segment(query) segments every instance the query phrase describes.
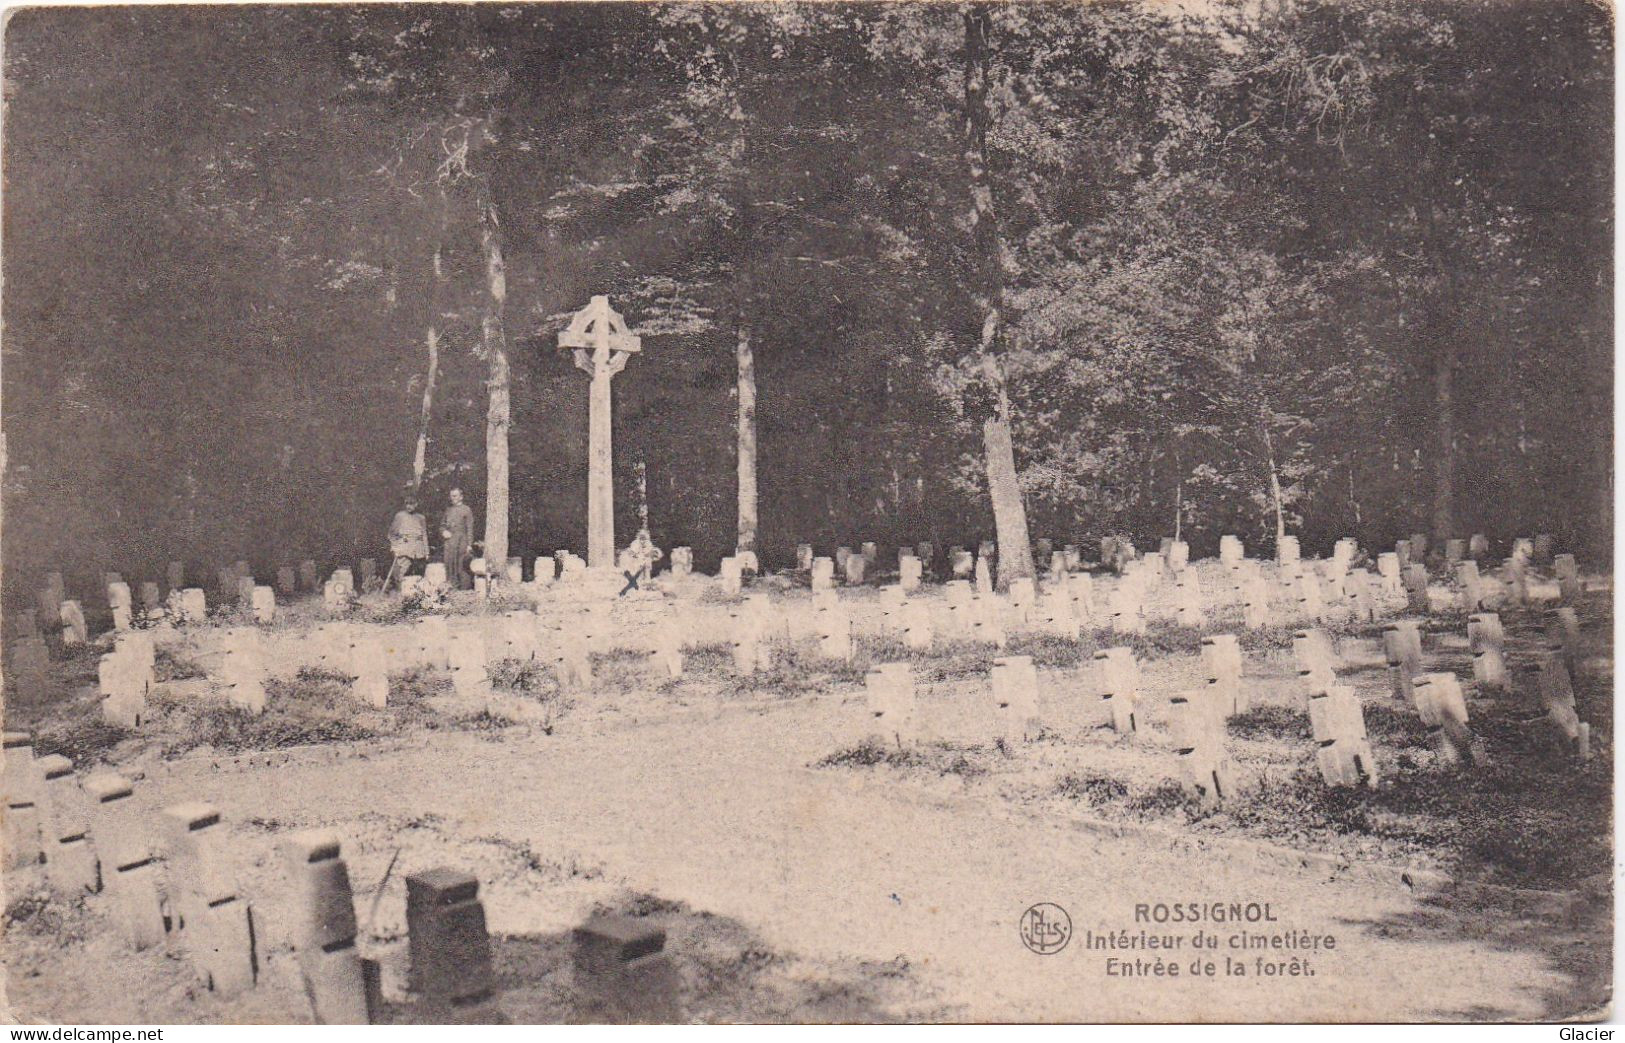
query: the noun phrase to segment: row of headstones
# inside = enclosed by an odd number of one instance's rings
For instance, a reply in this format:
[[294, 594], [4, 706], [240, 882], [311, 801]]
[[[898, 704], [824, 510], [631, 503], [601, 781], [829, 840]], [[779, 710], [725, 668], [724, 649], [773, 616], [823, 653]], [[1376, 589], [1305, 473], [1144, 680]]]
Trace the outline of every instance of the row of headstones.
[[[1225, 634], [1202, 638], [1201, 659], [1206, 682], [1202, 687], [1173, 693], [1169, 701], [1172, 742], [1183, 789], [1204, 802], [1216, 803], [1235, 795], [1234, 773], [1225, 748], [1225, 721], [1229, 716], [1246, 711], [1251, 703], [1242, 681], [1243, 657], [1237, 636]], [[996, 738], [1011, 747], [1036, 738], [1041, 730], [1037, 669], [1029, 655], [996, 657], [989, 678], [996, 723]], [[874, 666], [866, 676], [866, 709], [870, 722], [885, 738], [903, 745], [927, 735], [920, 713], [913, 670], [909, 663], [887, 663]], [[1141, 668], [1133, 649], [1125, 646], [1100, 650], [1093, 655], [1092, 693], [1105, 704], [1112, 728], [1121, 736], [1134, 736], [1140, 728]], [[1317, 761], [1329, 786], [1356, 784], [1361, 776], [1347, 767], [1359, 757], [1367, 767], [1372, 763], [1357, 699], [1351, 716], [1344, 697], [1337, 701], [1338, 713], [1311, 712], [1317, 743]]]
[[[300, 656], [278, 658], [295, 666], [310, 666], [354, 678], [356, 697], [373, 707], [387, 706], [390, 669], [432, 665], [450, 670], [458, 694], [489, 696], [488, 664], [502, 659], [549, 662], [564, 686], [592, 684], [590, 653], [605, 625], [589, 607], [573, 626], [553, 626], [523, 608], [506, 613], [501, 627], [453, 642], [445, 617], [429, 616], [417, 621], [417, 639], [403, 644], [383, 630], [372, 636], [334, 623], [318, 628], [314, 640], [299, 642]], [[1160, 571], [1148, 565], [1130, 568], [1114, 590], [1105, 619], [1098, 618], [1091, 603], [1092, 577], [1062, 573], [1038, 598], [1031, 580], [1014, 581], [1007, 601], [990, 591], [974, 594], [965, 580], [947, 583], [947, 619], [939, 627], [928, 604], [910, 599], [900, 585], [882, 589], [882, 633], [896, 633], [907, 647], [926, 651], [939, 639], [979, 641], [1002, 649], [1007, 643], [1007, 623], [1041, 625], [1051, 633], [1077, 640], [1081, 625], [1104, 621], [1115, 634], [1141, 633], [1145, 630], [1144, 591]], [[764, 597], [754, 596], [729, 611], [734, 668], [747, 674], [769, 669], [773, 653], [766, 640], [779, 630], [790, 637], [788, 621], [775, 621], [776, 608]], [[256, 713], [265, 707], [266, 658], [256, 631], [244, 627], [227, 633], [225, 658], [218, 678], [234, 703]], [[142, 679], [150, 686], [152, 645], [136, 636], [127, 645], [142, 652], [133, 671], [122, 668], [124, 641], [104, 660], [103, 686], [108, 718], [129, 728], [139, 723], [144, 703]], [[813, 628], [823, 657], [849, 663], [853, 650], [853, 620], [832, 589], [815, 594]], [[683, 675], [683, 644], [676, 618], [667, 610], [656, 619], [649, 652], [658, 670], [669, 678]], [[1236, 565], [1246, 625], [1263, 626], [1277, 621], [1255, 564], [1244, 560]], [[1198, 628], [1206, 623], [1194, 572], [1177, 577], [1178, 622]], [[1360, 618], [1375, 619], [1382, 609], [1360, 582], [1367, 574], [1357, 570], [1342, 579], [1352, 609]], [[1294, 579], [1301, 618], [1320, 619], [1327, 615], [1313, 577], [1300, 571]]]
[[[1481, 764], [1483, 752], [1469, 740], [1467, 707], [1454, 674], [1424, 673], [1422, 666], [1422, 640], [1419, 622], [1407, 619], [1384, 626], [1383, 643], [1394, 698], [1413, 704], [1434, 737], [1441, 756], [1453, 762], [1466, 756]], [[1583, 760], [1590, 757], [1590, 726], [1578, 718], [1573, 681], [1579, 667], [1580, 623], [1573, 607], [1559, 607], [1549, 617], [1544, 644], [1520, 664], [1522, 698], [1540, 715], [1524, 723], [1548, 726]], [[1481, 693], [1507, 694], [1513, 690], [1513, 677], [1506, 660], [1503, 625], [1497, 612], [1470, 615], [1468, 623], [1468, 640], [1475, 684]]]
[[[390, 674], [416, 668], [446, 670], [458, 696], [491, 698], [491, 666], [504, 661], [548, 663], [562, 686], [589, 686], [593, 681], [592, 652], [609, 650], [610, 625], [604, 610], [589, 603], [566, 623], [553, 623], [534, 609], [513, 609], [502, 614], [498, 627], [454, 627], [445, 615], [422, 615], [407, 628], [346, 622], [323, 623], [307, 634], [287, 635], [274, 656], [267, 648], [269, 636], [254, 627], [233, 627], [221, 633], [221, 651], [211, 677], [232, 704], [257, 715], [266, 709], [266, 682], [280, 671], [314, 670], [351, 680], [351, 694], [360, 702], [379, 709], [388, 705]], [[144, 669], [110, 667], [101, 675], [105, 717], [125, 727], [138, 727], [145, 715], [146, 697], [152, 686], [152, 646], [149, 634], [133, 632], [103, 662], [144, 663]], [[675, 613], [668, 608], [656, 615], [651, 624], [650, 659], [664, 677], [680, 677], [684, 672], [683, 630]]]
[[[207, 989], [226, 999], [254, 988], [260, 969], [254, 910], [232, 871], [221, 813], [205, 802], [187, 802], [163, 808], [152, 823], [136, 812], [131, 781], [110, 772], [78, 778], [69, 759], [56, 754], [35, 759], [28, 734], [7, 732], [4, 739], [5, 839], [8, 870], [43, 864], [49, 888], [65, 900], [100, 894], [127, 947], [138, 952], [164, 944], [183, 954]], [[382, 1007], [381, 974], [359, 955], [354, 899], [338, 833], [319, 829], [289, 834], [280, 845], [293, 894], [289, 932], [315, 1021], [328, 1024], [369, 1024]], [[460, 1023], [494, 1020], [496, 991], [489, 937], [477, 877], [455, 869], [437, 868], [406, 876], [409, 972], [405, 998]], [[636, 918], [596, 915], [573, 931], [575, 988], [609, 1020], [675, 1020], [677, 979], [665, 953], [665, 931]]]
[[[1243, 657], [1235, 635], [1215, 635], [1201, 639], [1201, 656], [1206, 685], [1170, 696], [1171, 731], [1184, 789], [1205, 802], [1219, 802], [1235, 792], [1234, 774], [1225, 750], [1225, 719], [1250, 707], [1242, 681]], [[1337, 684], [1335, 654], [1324, 631], [1309, 629], [1294, 633], [1293, 648], [1322, 778], [1330, 786], [1377, 785], [1378, 779], [1359, 699], [1351, 686]], [[1384, 645], [1395, 695], [1416, 709], [1442, 759], [1451, 764], [1469, 757], [1475, 765], [1486, 762], [1483, 747], [1469, 732], [1466, 698], [1454, 673], [1423, 671], [1420, 629], [1416, 621], [1399, 621], [1384, 627]], [[1578, 720], [1570, 675], [1579, 641], [1578, 621], [1572, 608], [1554, 612], [1552, 642], [1527, 668], [1545, 716], [1539, 718], [1567, 740], [1582, 759], [1589, 757], [1589, 726]], [[989, 682], [999, 723], [998, 736], [1009, 744], [1034, 738], [1038, 730], [1038, 682], [1031, 656], [1007, 656], [995, 659]], [[866, 678], [867, 710], [876, 725], [901, 744], [921, 734], [913, 673], [909, 663], [885, 663], [872, 668]], [[1132, 648], [1117, 647], [1094, 653], [1094, 692], [1108, 707], [1112, 728], [1123, 735], [1137, 732], [1141, 671]], [[1498, 616], [1488, 613], [1474, 616], [1468, 628], [1476, 678], [1484, 689], [1505, 690], [1508, 684], [1502, 654], [1503, 633]]]

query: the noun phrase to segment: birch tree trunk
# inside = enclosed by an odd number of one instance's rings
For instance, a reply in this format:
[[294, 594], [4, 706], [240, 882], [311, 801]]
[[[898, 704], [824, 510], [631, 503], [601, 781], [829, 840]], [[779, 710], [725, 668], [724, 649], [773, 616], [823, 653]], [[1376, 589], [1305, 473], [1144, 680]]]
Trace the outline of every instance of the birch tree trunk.
[[1007, 339], [1003, 321], [1005, 286], [1005, 249], [999, 233], [987, 163], [986, 139], [991, 119], [987, 96], [991, 19], [988, 7], [973, 3], [964, 12], [965, 50], [964, 157], [970, 182], [971, 206], [969, 215], [980, 272], [971, 296], [984, 317], [978, 347], [983, 379], [992, 396], [992, 413], [983, 420], [985, 470], [994, 516], [998, 549], [998, 587], [1005, 590], [1012, 579], [1033, 577], [1035, 573], [1025, 511], [1014, 458], [1010, 401], [1002, 354]]
[[441, 291], [444, 278], [442, 247], [444, 235], [444, 198], [442, 198], [442, 214], [441, 235], [436, 241], [432, 255], [425, 341], [428, 359], [413, 464], [413, 473], [409, 491], [414, 498], [420, 495], [426, 467], [427, 444], [438, 370], [439, 337], [438, 328], [442, 298]]
[[509, 517], [509, 479], [510, 375], [505, 339], [506, 276], [499, 225], [494, 205], [485, 203], [481, 215], [481, 239], [486, 265], [487, 286], [489, 298], [482, 324], [482, 341], [488, 364], [488, 407], [486, 433], [487, 480], [484, 555], [490, 576], [503, 576], [508, 555]]
[[741, 552], [757, 551], [758, 516], [756, 401], [756, 382], [751, 327], [748, 321], [740, 321], [737, 328], [736, 351], [737, 373], [737, 459], [738, 527], [736, 549]]

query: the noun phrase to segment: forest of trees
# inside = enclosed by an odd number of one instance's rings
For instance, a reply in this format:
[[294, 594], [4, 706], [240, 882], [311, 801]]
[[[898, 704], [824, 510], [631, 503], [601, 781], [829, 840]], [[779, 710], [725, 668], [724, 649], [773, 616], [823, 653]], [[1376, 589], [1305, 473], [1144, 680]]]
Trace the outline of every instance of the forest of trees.
[[1609, 554], [1612, 519], [1612, 16], [1595, 2], [1218, 1], [1200, 4], [657, 4], [35, 9], [14, 12], [6, 25], [4, 240], [4, 556], [8, 589], [32, 590], [44, 568], [158, 573], [167, 559], [214, 565], [383, 557], [386, 523], [409, 487], [434, 511], [455, 483], [474, 506], [494, 545], [519, 556], [585, 547], [586, 380], [555, 340], [569, 312], [606, 293], [644, 342], [616, 383], [617, 528], [624, 543], [636, 526], [640, 476], [657, 545], [691, 545], [702, 568], [741, 545], [784, 567], [798, 542], [967, 543], [1020, 530], [1066, 542], [1181, 534], [1205, 555], [1230, 531], [1264, 554], [1285, 530], [1314, 552], [1347, 534], [1375, 546], [1414, 531], [1508, 537], [1544, 531], [1593, 556]]

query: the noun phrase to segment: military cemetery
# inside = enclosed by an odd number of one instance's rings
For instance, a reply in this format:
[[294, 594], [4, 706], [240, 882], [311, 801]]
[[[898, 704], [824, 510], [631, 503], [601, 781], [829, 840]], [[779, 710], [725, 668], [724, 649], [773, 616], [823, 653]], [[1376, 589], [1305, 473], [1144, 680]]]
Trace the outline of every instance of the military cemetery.
[[[198, 47], [243, 64], [260, 32], [282, 34], [271, 67], [307, 78], [365, 190], [311, 185], [251, 206], [258, 191], [233, 179], [319, 179], [270, 145], [286, 117], [248, 110], [276, 96], [276, 83], [220, 88], [174, 174], [186, 217], [304, 254], [231, 262], [275, 280], [221, 363], [129, 359], [49, 366], [51, 340], [30, 314], [49, 291], [34, 274], [13, 288], [13, 266], [55, 248], [27, 209], [66, 160], [41, 136], [62, 103], [44, 65], [89, 61], [65, 23], [15, 18], [7, 164], [39, 184], [13, 205], [7, 241], [3, 935], [9, 1013], [22, 1022], [488, 1025], [579, 1022], [1495, 1021], [1598, 1017], [1607, 1008], [1612, 934], [1613, 593], [1609, 520], [1577, 488], [1611, 466], [1611, 448], [1553, 434], [1565, 413], [1537, 366], [1505, 386], [1467, 362], [1393, 361], [1428, 410], [1455, 410], [1445, 441], [1392, 400], [1362, 399], [1347, 416], [1318, 379], [1357, 363], [1319, 346], [1266, 372], [1266, 342], [1397, 340], [1350, 244], [1323, 287], [1286, 275], [1264, 246], [1225, 269], [1229, 298], [1207, 304], [1088, 269], [1067, 238], [1124, 236], [1119, 221], [1178, 223], [1135, 184], [1194, 192], [1150, 145], [1112, 175], [1124, 181], [1122, 215], [1048, 195], [1038, 158], [1030, 171], [1007, 156], [1146, 132], [1072, 126], [1055, 109], [1099, 70], [1089, 37], [1201, 64], [1153, 9], [1089, 13], [1078, 7], [156, 13], [125, 42], [143, 90]], [[998, 225], [971, 161], [967, 203], [919, 229], [850, 182], [921, 150], [937, 104], [922, 95], [898, 116], [824, 63], [957, 76], [974, 150], [1009, 204]], [[1314, 953], [1249, 953], [1242, 974], [1180, 984], [1138, 981], [1099, 939], [1140, 931], [1137, 909], [1199, 904], [1224, 929], [1225, 909], [1266, 902], [1281, 932], [1337, 936]], [[673, 128], [781, 137], [804, 157], [743, 176]], [[321, 305], [343, 329], [248, 343], [304, 294], [368, 294]], [[157, 455], [125, 476], [64, 427], [108, 424]], [[600, 126], [520, 127], [558, 90], [583, 112], [623, 78]], [[605, 34], [599, 85], [561, 84], [590, 60], [537, 40]], [[1495, 55], [1494, 16], [1447, 6], [1431, 16]], [[784, 54], [808, 95], [790, 112], [754, 69]], [[967, 274], [927, 239], [956, 232], [993, 259]], [[968, 315], [931, 299], [982, 278], [959, 356], [942, 355]], [[1485, 476], [1571, 473], [1514, 502]], [[1231, 345], [1207, 370], [1166, 345], [1186, 336]], [[294, 44], [300, 33], [361, 56], [329, 69]], [[575, 163], [536, 199], [511, 197], [541, 165]], [[627, 53], [695, 61], [667, 73], [615, 71]], [[985, 76], [1033, 76], [988, 116]], [[1322, 23], [1287, 4], [1268, 30], [1287, 39]], [[649, 123], [662, 75], [697, 89]], [[1306, 295], [1321, 294], [1342, 325], [1311, 330]], [[759, 267], [724, 292], [700, 284], [728, 265]], [[1252, 144], [1246, 105], [1210, 115]], [[816, 339], [854, 341], [787, 350], [803, 311]], [[845, 120], [841, 149], [794, 137]], [[680, 268], [667, 239], [719, 253]], [[745, 71], [697, 57], [744, 48]]]

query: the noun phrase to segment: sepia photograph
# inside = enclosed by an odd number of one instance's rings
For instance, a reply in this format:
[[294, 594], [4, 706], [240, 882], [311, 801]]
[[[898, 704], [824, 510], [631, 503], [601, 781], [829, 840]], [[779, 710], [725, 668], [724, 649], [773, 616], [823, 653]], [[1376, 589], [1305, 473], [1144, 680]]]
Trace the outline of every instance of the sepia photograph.
[[1614, 1017], [1614, 6], [1601, 0], [628, 0], [492, 3], [11, 5], [0, 42], [0, 636], [4, 731], [0, 1020], [15, 1026], [1594, 1023]]

